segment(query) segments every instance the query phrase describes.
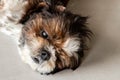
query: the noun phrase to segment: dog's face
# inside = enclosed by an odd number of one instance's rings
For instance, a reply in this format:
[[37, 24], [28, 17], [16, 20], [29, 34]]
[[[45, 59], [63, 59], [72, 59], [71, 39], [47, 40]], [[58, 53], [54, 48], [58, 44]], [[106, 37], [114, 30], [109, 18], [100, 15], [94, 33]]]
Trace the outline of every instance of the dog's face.
[[[88, 39], [91, 33], [91, 32], [86, 26], [86, 21], [87, 17], [82, 17], [78, 15], [76, 15], [66, 11], [64, 7], [67, 4], [68, 0], [47, 0], [29, 0], [28, 4], [26, 7], [25, 13], [20, 21], [24, 26], [22, 29], [22, 32], [20, 40], [21, 46], [20, 46], [22, 51], [25, 55], [27, 54], [27, 60], [26, 62], [34, 69], [43, 74], [45, 74], [54, 73], [62, 70], [67, 68], [75, 70], [73, 69], [75, 69], [79, 66], [81, 62], [81, 57], [82, 59], [84, 51], [86, 44], [85, 46], [86, 39]], [[61, 6], [61, 2], [63, 3]]]
[[[61, 12], [52, 11], [52, 12], [46, 10], [44, 11], [30, 14], [29, 18], [25, 23], [23, 29], [22, 27], [22, 32], [20, 40], [21, 42], [22, 48], [27, 48], [24, 46], [27, 46], [28, 53], [25, 54], [29, 54], [30, 58], [33, 61], [28, 64], [33, 67], [39, 72], [45, 74], [53, 73], [67, 68], [75, 70], [73, 69], [75, 69], [80, 65], [81, 59], [83, 56], [84, 47], [86, 46], [85, 43], [86, 39], [89, 38], [91, 31], [85, 26], [87, 17], [82, 17], [78, 15], [73, 14], [65, 11]], [[23, 20], [21, 21], [24, 21], [24, 17]]]

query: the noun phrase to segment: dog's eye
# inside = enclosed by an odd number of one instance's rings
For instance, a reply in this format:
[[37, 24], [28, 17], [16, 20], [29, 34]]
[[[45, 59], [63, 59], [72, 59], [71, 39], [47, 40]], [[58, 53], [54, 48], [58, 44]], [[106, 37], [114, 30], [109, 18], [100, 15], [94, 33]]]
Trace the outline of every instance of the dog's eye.
[[41, 36], [42, 37], [45, 39], [48, 39], [48, 35], [43, 29], [43, 32], [42, 30], [40, 34]]

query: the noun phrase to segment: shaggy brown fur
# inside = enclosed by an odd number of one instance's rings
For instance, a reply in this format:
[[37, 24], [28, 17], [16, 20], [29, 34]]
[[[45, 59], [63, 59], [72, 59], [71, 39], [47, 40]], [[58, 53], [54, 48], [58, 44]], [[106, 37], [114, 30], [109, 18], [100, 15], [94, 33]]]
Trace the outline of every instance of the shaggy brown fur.
[[[81, 59], [83, 56], [86, 44], [85, 43], [87, 39], [89, 39], [90, 36], [92, 32], [89, 29], [86, 25], [86, 23], [87, 17], [84, 17], [77, 15], [65, 10], [64, 11], [58, 10], [56, 10], [56, 6], [61, 5], [64, 7], [67, 5], [68, 1], [69, 0], [43, 0], [45, 1], [39, 0], [29, 0], [29, 2], [27, 6], [26, 5], [25, 13], [20, 21], [21, 23], [25, 25], [22, 30], [22, 34], [21, 39], [22, 40], [21, 45], [24, 46], [24, 44], [27, 44], [30, 48], [33, 53], [32, 55], [37, 56], [39, 51], [44, 50], [47, 48], [45, 47], [50, 45], [54, 46], [54, 47], [56, 59], [55, 64], [56, 65], [54, 70], [48, 73], [52, 73], [68, 68], [75, 69], [80, 65], [81, 61]], [[70, 56], [68, 55], [71, 53], [69, 53], [63, 49], [64, 46], [66, 41], [70, 38], [70, 39], [73, 37], [75, 41], [79, 42], [78, 44], [80, 45], [78, 50], [76, 52], [72, 53], [74, 55]], [[33, 46], [33, 43], [35, 39], [38, 43], [36, 46]], [[48, 36], [44, 36], [40, 34], [44, 31], [47, 35]], [[48, 64], [51, 64], [49, 61]]]

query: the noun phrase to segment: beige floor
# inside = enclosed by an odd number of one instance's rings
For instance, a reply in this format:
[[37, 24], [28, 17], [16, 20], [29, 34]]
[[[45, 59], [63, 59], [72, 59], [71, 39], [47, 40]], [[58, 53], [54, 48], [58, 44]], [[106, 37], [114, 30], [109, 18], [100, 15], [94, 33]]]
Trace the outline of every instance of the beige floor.
[[71, 10], [75, 13], [91, 16], [90, 17], [88, 21], [89, 24], [88, 25], [92, 30], [95, 34], [96, 38], [91, 42], [91, 46], [92, 46], [89, 52], [89, 54], [84, 61], [81, 67], [80, 67], [75, 71], [74, 72], [70, 70], [65, 70], [61, 72], [54, 75], [44, 76], [37, 73], [31, 70], [27, 65], [22, 62], [18, 54], [16, 46], [13, 40], [9, 38], [5, 35], [1, 33], [0, 34], [0, 80], [120, 80], [120, 0], [71, 0], [71, 1], [68, 7]]

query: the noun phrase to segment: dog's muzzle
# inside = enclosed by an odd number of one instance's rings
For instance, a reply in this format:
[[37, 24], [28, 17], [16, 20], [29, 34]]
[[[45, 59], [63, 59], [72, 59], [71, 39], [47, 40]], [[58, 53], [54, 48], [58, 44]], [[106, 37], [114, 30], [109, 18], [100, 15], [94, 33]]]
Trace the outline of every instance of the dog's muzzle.
[[34, 61], [39, 64], [40, 63], [42, 62], [40, 61], [45, 61], [49, 60], [51, 56], [50, 54], [51, 53], [45, 50], [43, 50], [39, 53], [40, 54], [34, 57], [32, 57], [33, 61]]

